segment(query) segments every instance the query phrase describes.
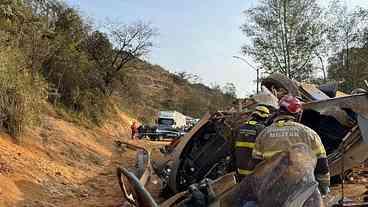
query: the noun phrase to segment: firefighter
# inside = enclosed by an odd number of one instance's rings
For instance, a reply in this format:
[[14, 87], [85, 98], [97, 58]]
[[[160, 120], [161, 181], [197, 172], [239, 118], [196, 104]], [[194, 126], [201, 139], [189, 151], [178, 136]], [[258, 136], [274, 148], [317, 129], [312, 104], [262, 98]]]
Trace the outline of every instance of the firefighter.
[[260, 131], [261, 131], [265, 128], [264, 123], [269, 116], [270, 112], [269, 108], [264, 105], [258, 105], [251, 114], [249, 120], [241, 124], [239, 128], [236, 130], [235, 135], [234, 150], [235, 164], [237, 171], [237, 177], [239, 182], [246, 176], [252, 173], [254, 168], [256, 164], [254, 159], [252, 157], [252, 153], [255, 143], [256, 138]]
[[286, 151], [292, 146], [299, 143], [303, 143], [309, 146], [317, 158], [317, 163], [315, 169], [315, 177], [319, 184], [319, 190], [322, 195], [326, 195], [329, 191], [330, 179], [329, 168], [325, 149], [318, 134], [308, 127], [296, 122], [301, 114], [301, 102], [293, 96], [287, 95], [282, 98], [279, 103], [279, 110], [277, 111], [277, 115], [270, 126], [266, 128], [258, 135], [253, 153], [253, 158], [259, 161], [261, 160], [268, 159], [279, 152]]
[[138, 132], [138, 125], [136, 121], [133, 121], [131, 127], [131, 139], [134, 140], [137, 138]]

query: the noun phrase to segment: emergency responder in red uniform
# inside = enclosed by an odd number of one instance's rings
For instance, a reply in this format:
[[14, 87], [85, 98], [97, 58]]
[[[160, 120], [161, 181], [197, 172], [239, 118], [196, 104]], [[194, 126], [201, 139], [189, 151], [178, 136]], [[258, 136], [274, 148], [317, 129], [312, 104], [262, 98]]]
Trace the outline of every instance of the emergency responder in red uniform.
[[317, 163], [315, 169], [315, 177], [319, 184], [319, 189], [322, 195], [326, 195], [329, 191], [330, 179], [329, 168], [325, 149], [318, 134], [310, 128], [299, 123], [297, 121], [301, 113], [301, 102], [295, 97], [287, 95], [282, 98], [279, 103], [280, 108], [277, 113], [278, 113], [271, 125], [267, 127], [258, 135], [253, 153], [253, 157], [258, 160], [268, 159], [279, 152], [286, 151], [292, 146], [299, 143], [303, 143], [309, 146], [317, 158]]
[[239, 182], [246, 176], [252, 173], [254, 168], [257, 163], [255, 161], [252, 157], [252, 152], [255, 145], [255, 141], [258, 134], [265, 128], [264, 124], [265, 120], [269, 117], [270, 111], [266, 106], [260, 105], [254, 109], [254, 111], [251, 115], [249, 120], [240, 125], [240, 127], [236, 130], [235, 135], [235, 140], [234, 144], [235, 150], [234, 149], [235, 164], [237, 172], [237, 177]]
[[136, 121], [133, 121], [132, 125], [131, 126], [131, 136], [132, 140], [135, 140], [137, 136], [138, 132], [138, 125]]

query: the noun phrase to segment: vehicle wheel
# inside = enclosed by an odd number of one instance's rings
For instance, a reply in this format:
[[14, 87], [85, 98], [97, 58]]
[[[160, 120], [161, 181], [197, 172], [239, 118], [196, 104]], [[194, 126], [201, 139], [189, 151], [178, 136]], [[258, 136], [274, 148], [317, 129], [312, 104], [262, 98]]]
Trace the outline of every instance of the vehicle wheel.
[[262, 81], [262, 85], [270, 89], [273, 86], [277, 88], [283, 88], [288, 91], [288, 93], [294, 96], [300, 96], [300, 94], [298, 90], [298, 88], [295, 82], [291, 80], [284, 75], [277, 73], [272, 74], [266, 78]]
[[154, 200], [151, 195], [139, 181], [137, 177], [135, 175], [124, 168], [117, 167], [117, 171], [118, 183], [123, 193], [124, 197], [128, 202], [131, 206], [158, 206], [156, 202]]

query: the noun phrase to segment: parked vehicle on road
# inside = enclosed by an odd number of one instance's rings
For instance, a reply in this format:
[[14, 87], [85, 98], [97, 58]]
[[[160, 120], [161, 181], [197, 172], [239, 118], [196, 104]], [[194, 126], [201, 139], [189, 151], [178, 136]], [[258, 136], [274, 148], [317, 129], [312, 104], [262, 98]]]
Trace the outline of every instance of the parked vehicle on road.
[[183, 114], [179, 112], [175, 111], [160, 111], [158, 117], [157, 122], [159, 130], [160, 129], [184, 129], [187, 123], [186, 116]]
[[187, 124], [188, 122], [187, 116], [186, 116], [179, 112], [175, 111], [160, 111], [158, 114], [157, 121], [157, 125], [153, 126], [145, 125], [143, 125], [139, 131], [139, 137], [140, 139], [144, 138], [148, 138], [152, 140], [173, 139], [177, 139], [183, 136], [186, 132], [192, 126]]

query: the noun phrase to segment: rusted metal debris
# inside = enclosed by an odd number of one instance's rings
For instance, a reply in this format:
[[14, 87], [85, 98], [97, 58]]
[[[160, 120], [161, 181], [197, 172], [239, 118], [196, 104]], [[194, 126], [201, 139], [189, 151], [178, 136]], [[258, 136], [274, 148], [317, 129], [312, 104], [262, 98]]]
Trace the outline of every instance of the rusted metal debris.
[[139, 203], [150, 203], [146, 206], [154, 206], [154, 201], [152, 197], [146, 192], [144, 188], [147, 184], [153, 172], [151, 162], [151, 151], [137, 144], [123, 141], [119, 141], [119, 144], [125, 146], [130, 149], [137, 151], [137, 172], [139, 180], [135, 175], [124, 168], [117, 168], [117, 174], [119, 185], [123, 193], [125, 198], [128, 202], [134, 206], [143, 206]]
[[[286, 94], [292, 94], [299, 97], [304, 102], [301, 122], [312, 128], [320, 135], [327, 152], [332, 176], [340, 174], [342, 161], [346, 170], [358, 165], [368, 158], [368, 94], [349, 95], [338, 92], [333, 84], [321, 87], [310, 84], [298, 83], [290, 80], [279, 74], [274, 74], [262, 81], [263, 92], [252, 97], [252, 101], [246, 101], [241, 111], [235, 111], [207, 113], [194, 128], [176, 143], [172, 145], [169, 153], [154, 161], [154, 170], [161, 177], [165, 193], [174, 196], [167, 200], [163, 206], [179, 206], [176, 201], [188, 197], [190, 186], [199, 184], [207, 179], [214, 180], [209, 186], [217, 184], [221, 186], [238, 186], [230, 182], [228, 178], [234, 170], [232, 166], [231, 141], [228, 136], [237, 125], [248, 118], [248, 109], [254, 106], [255, 100], [276, 107], [277, 99]], [[141, 182], [142, 186], [144, 187], [145, 182]], [[234, 191], [234, 187], [229, 187]]]

